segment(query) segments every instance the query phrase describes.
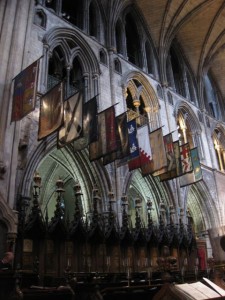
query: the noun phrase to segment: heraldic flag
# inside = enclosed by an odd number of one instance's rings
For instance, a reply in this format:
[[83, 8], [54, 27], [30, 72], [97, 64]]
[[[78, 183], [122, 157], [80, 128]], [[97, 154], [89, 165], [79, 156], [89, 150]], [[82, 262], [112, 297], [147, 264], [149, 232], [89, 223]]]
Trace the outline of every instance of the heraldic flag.
[[153, 164], [151, 147], [150, 142], [149, 133], [149, 129], [148, 125], [141, 126], [143, 127], [138, 128], [138, 139], [139, 149], [140, 161], [140, 165], [142, 173], [142, 175], [146, 175], [148, 172], [148, 174], [152, 172]]
[[137, 128], [136, 119], [134, 119], [132, 120], [127, 122], [128, 136], [129, 145], [130, 153], [128, 163], [129, 171], [131, 171], [135, 169], [140, 167], [140, 163], [139, 148], [137, 134]]
[[107, 154], [108, 154], [117, 150], [117, 142], [116, 127], [115, 112], [115, 108], [116, 107], [112, 106], [98, 114], [98, 141], [94, 142], [89, 145], [89, 157], [90, 161], [92, 161], [100, 158]]
[[39, 123], [38, 140], [40, 140], [46, 137], [54, 132], [60, 128], [63, 124], [63, 99], [64, 101], [63, 92], [64, 88], [63, 87], [63, 82], [60, 82], [60, 83], [56, 85], [49, 91], [40, 99], [40, 110]]
[[189, 143], [184, 143], [186, 144], [180, 145], [181, 167], [181, 169], [182, 175], [193, 171], [193, 168], [192, 163], [190, 150]]
[[161, 177], [162, 178], [168, 177], [170, 179], [176, 175], [176, 161], [175, 156], [174, 145], [172, 135], [172, 133], [169, 133], [163, 137], [167, 160], [167, 169], [166, 167], [165, 172], [158, 176], [160, 176], [160, 180], [162, 181]]
[[98, 132], [97, 111], [97, 97], [95, 96], [83, 105], [83, 120], [82, 131], [78, 139], [75, 140], [73, 144], [74, 151], [78, 151], [83, 149], [87, 147], [90, 143], [97, 141], [98, 137]]
[[137, 136], [139, 151], [139, 156], [136, 158], [132, 160], [128, 161], [129, 170], [135, 169], [140, 167], [142, 171], [142, 173], [145, 173], [149, 171], [149, 169], [152, 169], [152, 156], [150, 144], [149, 135], [149, 130], [148, 125], [144, 125], [144, 126], [137, 128]]
[[179, 176], [182, 175], [182, 169], [181, 162], [180, 149], [179, 142], [178, 140], [174, 142], [173, 141], [173, 146], [175, 162], [175, 168], [173, 168], [169, 171], [165, 173], [164, 173], [159, 176], [161, 182], [162, 181], [170, 180]]
[[127, 113], [125, 112], [116, 117], [117, 129], [118, 130], [119, 142], [117, 153], [117, 159], [128, 157], [130, 152], [129, 151], [128, 131], [127, 124]]
[[[162, 128], [161, 127], [157, 129], [149, 134], [150, 139], [150, 143], [152, 152], [152, 158], [153, 164], [152, 168], [151, 173], [153, 173], [153, 176], [157, 176], [163, 173], [167, 170], [167, 160], [165, 148], [164, 144]], [[144, 174], [147, 175], [149, 174]]]
[[180, 187], [183, 187], [188, 185], [193, 184], [197, 182], [202, 180], [202, 174], [200, 162], [199, 158], [198, 153], [197, 147], [190, 150], [190, 154], [192, 163], [193, 171], [189, 173], [185, 174], [179, 178], [180, 182]]
[[129, 146], [128, 139], [127, 120], [127, 113], [125, 112], [116, 117], [116, 125], [117, 145], [117, 149], [116, 151], [104, 156], [103, 159], [103, 165], [105, 165], [114, 161], [117, 159], [121, 159], [124, 158], [129, 157]]
[[58, 147], [62, 147], [80, 137], [80, 135], [82, 131], [83, 113], [82, 115], [83, 103], [83, 98], [82, 91], [79, 91], [64, 102], [64, 125], [59, 129], [58, 134]]
[[18, 121], [20, 120], [35, 109], [36, 99], [36, 94], [38, 77], [39, 67], [39, 59], [33, 63], [17, 75], [14, 79], [14, 88], [12, 108], [11, 121]]

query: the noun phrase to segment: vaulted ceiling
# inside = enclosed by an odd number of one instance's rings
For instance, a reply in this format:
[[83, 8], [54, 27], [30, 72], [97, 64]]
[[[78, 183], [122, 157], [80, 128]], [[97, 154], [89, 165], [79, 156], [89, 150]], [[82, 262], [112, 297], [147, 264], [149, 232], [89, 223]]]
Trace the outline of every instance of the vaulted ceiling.
[[181, 44], [185, 55], [188, 60], [193, 71], [197, 79], [202, 75], [202, 72], [210, 70], [222, 94], [225, 99], [225, 86], [224, 82], [225, 66], [225, 0], [140, 0], [136, 0], [136, 4], [142, 12], [149, 27], [150, 32], [156, 47], [162, 53], [167, 52], [174, 37]]

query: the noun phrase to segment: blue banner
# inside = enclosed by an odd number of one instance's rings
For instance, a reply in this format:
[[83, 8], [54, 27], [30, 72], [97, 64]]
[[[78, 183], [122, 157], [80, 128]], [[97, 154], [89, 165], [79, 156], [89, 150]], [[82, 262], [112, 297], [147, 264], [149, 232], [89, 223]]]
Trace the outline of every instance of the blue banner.
[[130, 158], [131, 160], [139, 156], [139, 149], [137, 135], [137, 130], [136, 121], [135, 119], [128, 122], [127, 121], [128, 136], [129, 144], [130, 154]]

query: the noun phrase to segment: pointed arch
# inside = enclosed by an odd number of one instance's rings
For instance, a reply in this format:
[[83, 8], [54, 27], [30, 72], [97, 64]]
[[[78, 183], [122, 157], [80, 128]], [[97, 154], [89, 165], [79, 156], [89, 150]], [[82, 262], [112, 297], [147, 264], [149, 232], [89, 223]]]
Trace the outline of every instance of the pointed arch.
[[201, 131], [201, 127], [198, 119], [196, 115], [192, 109], [186, 102], [182, 101], [178, 101], [175, 106], [174, 110], [174, 114], [175, 118], [177, 118], [179, 113], [181, 113], [185, 119], [189, 124], [190, 128], [192, 131], [193, 132], [197, 131]]
[[138, 195], [142, 199], [143, 205], [147, 205], [146, 204], [149, 199], [153, 205], [153, 210], [152, 217], [157, 224], [159, 220], [160, 210], [160, 203], [162, 203], [168, 208], [171, 206], [175, 207], [176, 206], [174, 197], [170, 187], [168, 183], [164, 183], [160, 182], [158, 178], [150, 175], [144, 178], [139, 170], [132, 172], [130, 172], [127, 170], [124, 175], [125, 179], [123, 184], [124, 188], [123, 192], [129, 197], [132, 202]]
[[[157, 95], [154, 89], [145, 76], [141, 73], [136, 71], [133, 71], [126, 74], [125, 75], [122, 80], [122, 86], [125, 93], [125, 90], [130, 80], [136, 80], [140, 82], [143, 86], [144, 101], [145, 101], [146, 106], [150, 106], [154, 109], [152, 110], [158, 111], [159, 109], [159, 103]], [[151, 100], [151, 103], [148, 101]], [[148, 100], [147, 98], [148, 95]]]
[[71, 144], [61, 149], [57, 149], [56, 144], [56, 137], [53, 135], [48, 138], [47, 143], [44, 141], [40, 143], [34, 152], [24, 172], [20, 187], [20, 194], [24, 196], [31, 196], [32, 190], [32, 181], [34, 173], [37, 171], [42, 178], [42, 182], [41, 191], [39, 199], [42, 211], [45, 215], [48, 206], [48, 214], [53, 213], [55, 205], [55, 185], [59, 174], [64, 183], [65, 190], [64, 199], [67, 204], [67, 212], [71, 217], [74, 211], [70, 208], [74, 206], [74, 200], [73, 187], [75, 182], [79, 182], [83, 196], [82, 197], [83, 208], [85, 212], [91, 211], [92, 203], [92, 190], [95, 185], [99, 188], [101, 197], [102, 197], [100, 206], [103, 211], [106, 207], [107, 203], [106, 202], [108, 191], [112, 190], [112, 181], [109, 176], [107, 169], [98, 162], [91, 163], [89, 160], [88, 152], [85, 150], [74, 152]]
[[211, 228], [215, 228], [220, 226], [220, 222], [221, 217], [218, 213], [218, 210], [216, 209], [214, 204], [215, 200], [213, 199], [208, 187], [204, 181], [202, 181], [197, 183], [186, 188], [186, 193], [187, 201], [186, 205], [194, 221], [196, 234], [198, 234], [202, 231], [206, 231]]
[[[93, 51], [89, 45], [81, 35], [77, 32], [69, 28], [62, 28], [54, 27], [49, 30], [47, 34], [44, 36], [43, 41], [44, 44], [47, 48], [50, 53], [59, 43], [63, 47], [66, 57], [66, 61], [69, 65], [70, 61], [70, 57], [73, 51], [71, 50], [78, 48], [83, 50], [79, 52], [80, 58], [84, 67], [84, 72], [90, 72], [90, 71], [94, 74], [100, 74], [100, 70], [99, 66], [98, 61]], [[68, 44], [72, 45], [69, 48]]]
[[186, 143], [188, 142], [190, 146], [190, 148], [197, 147], [198, 147], [198, 151], [200, 159], [204, 159], [204, 150], [202, 144], [203, 146], [201, 135], [202, 131], [200, 123], [195, 113], [187, 103], [183, 101], [180, 101], [176, 103], [174, 110], [174, 115], [177, 123], [178, 129], [179, 138], [182, 143]]
[[148, 121], [151, 130], [155, 130], [160, 126], [159, 103], [156, 92], [155, 91], [147, 79], [139, 72], [134, 71], [126, 74], [123, 79], [122, 82], [123, 93], [126, 100], [126, 104], [128, 109], [129, 118], [138, 117], [140, 124], [144, 124]]

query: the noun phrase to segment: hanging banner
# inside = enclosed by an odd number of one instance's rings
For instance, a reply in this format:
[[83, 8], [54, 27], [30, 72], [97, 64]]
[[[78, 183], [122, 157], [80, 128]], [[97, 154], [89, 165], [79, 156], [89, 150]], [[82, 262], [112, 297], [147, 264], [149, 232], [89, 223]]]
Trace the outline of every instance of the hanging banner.
[[112, 106], [107, 109], [103, 111], [98, 114], [98, 141], [94, 142], [89, 145], [89, 157], [90, 161], [92, 161], [98, 159], [103, 156], [117, 150], [117, 144], [116, 127], [115, 112], [115, 108], [116, 107]]
[[130, 154], [128, 163], [129, 171], [131, 171], [135, 169], [140, 167], [140, 163], [139, 148], [137, 136], [137, 128], [136, 119], [130, 120], [132, 121], [127, 122], [128, 135], [129, 147]]
[[33, 63], [17, 75], [14, 79], [14, 88], [13, 97], [12, 110], [11, 121], [18, 121], [20, 120], [35, 109], [36, 99], [37, 84], [38, 80], [39, 66], [39, 59]]
[[74, 141], [73, 145], [73, 149], [74, 151], [78, 151], [84, 149], [91, 143], [97, 141], [98, 137], [98, 132], [97, 111], [97, 97], [95, 96], [83, 105], [83, 120], [82, 131], [79, 138]]
[[203, 179], [200, 162], [199, 158], [198, 153], [197, 147], [190, 150], [190, 154], [191, 158], [193, 171], [189, 173], [182, 175], [179, 179], [180, 183], [180, 187], [188, 186], [188, 185], [196, 183], [202, 180]]
[[138, 128], [138, 140], [139, 146], [140, 160], [142, 175], [144, 176], [148, 174], [152, 173], [153, 167], [152, 152], [150, 142], [149, 133], [149, 129], [148, 125], [141, 126], [143, 127]]
[[173, 141], [173, 146], [175, 161], [175, 169], [172, 169], [171, 171], [164, 173], [160, 175], [159, 176], [160, 181], [163, 181], [170, 180], [179, 176], [182, 174], [181, 158], [180, 154], [180, 150], [179, 141], [175, 141], [174, 143]]
[[189, 143], [185, 143], [187, 144], [180, 145], [180, 149], [181, 163], [182, 174], [186, 174], [187, 173], [192, 172], [193, 169], [192, 164], [190, 150]]
[[103, 165], [105, 165], [114, 161], [117, 159], [121, 159], [124, 158], [129, 157], [129, 144], [128, 139], [127, 120], [127, 114], [126, 112], [116, 117], [116, 126], [117, 144], [118, 148], [117, 151], [116, 151], [104, 156], [103, 159]]
[[149, 134], [152, 153], [153, 166], [152, 169], [153, 176], [157, 176], [163, 173], [167, 170], [167, 160], [166, 153], [164, 145], [163, 134], [162, 129], [161, 127], [156, 130], [152, 132]]
[[60, 129], [58, 132], [58, 147], [62, 147], [80, 137], [82, 131], [83, 119], [83, 112], [82, 114], [83, 106], [83, 98], [82, 91], [79, 91], [79, 92], [70, 97], [69, 99], [64, 102], [64, 124]]
[[40, 100], [40, 110], [39, 123], [38, 140], [40, 140], [46, 137], [54, 132], [60, 128], [63, 124], [63, 98], [64, 100], [63, 93], [63, 83], [61, 82], [54, 87], [43, 96]]

